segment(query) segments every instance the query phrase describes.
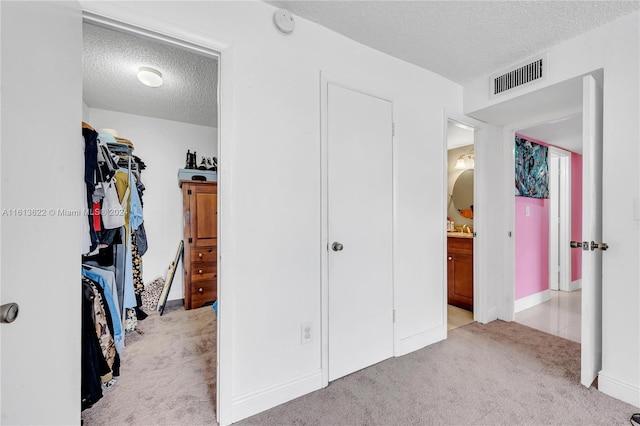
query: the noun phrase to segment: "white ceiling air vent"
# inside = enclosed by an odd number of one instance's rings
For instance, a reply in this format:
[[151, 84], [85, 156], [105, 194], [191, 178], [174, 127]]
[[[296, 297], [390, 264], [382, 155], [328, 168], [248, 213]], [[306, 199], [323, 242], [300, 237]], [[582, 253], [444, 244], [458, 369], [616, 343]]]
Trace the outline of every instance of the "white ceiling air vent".
[[546, 79], [547, 73], [547, 56], [543, 55], [532, 60], [527, 61], [506, 72], [502, 72], [498, 74], [494, 75], [490, 78], [490, 96], [492, 97], [503, 94], [517, 88], [529, 85]]

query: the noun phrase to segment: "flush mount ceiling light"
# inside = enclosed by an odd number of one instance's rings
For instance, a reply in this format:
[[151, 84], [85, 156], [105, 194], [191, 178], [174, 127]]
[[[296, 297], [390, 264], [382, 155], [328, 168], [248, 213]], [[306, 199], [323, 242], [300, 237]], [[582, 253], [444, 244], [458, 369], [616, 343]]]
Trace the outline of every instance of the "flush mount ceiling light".
[[162, 75], [160, 71], [150, 67], [140, 67], [137, 76], [140, 81], [145, 85], [149, 87], [155, 88], [161, 86], [163, 83]]

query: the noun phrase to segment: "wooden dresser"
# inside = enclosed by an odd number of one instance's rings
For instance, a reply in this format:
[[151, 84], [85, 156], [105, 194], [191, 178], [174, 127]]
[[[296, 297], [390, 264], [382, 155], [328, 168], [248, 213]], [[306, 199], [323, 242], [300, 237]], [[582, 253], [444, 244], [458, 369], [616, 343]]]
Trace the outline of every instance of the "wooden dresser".
[[184, 305], [187, 310], [200, 307], [217, 299], [217, 182], [203, 181], [181, 180], [180, 184], [183, 196], [184, 250], [183, 260], [184, 270]]
[[473, 238], [469, 237], [462, 237], [448, 236], [447, 240], [448, 288], [448, 304], [468, 310], [473, 312]]

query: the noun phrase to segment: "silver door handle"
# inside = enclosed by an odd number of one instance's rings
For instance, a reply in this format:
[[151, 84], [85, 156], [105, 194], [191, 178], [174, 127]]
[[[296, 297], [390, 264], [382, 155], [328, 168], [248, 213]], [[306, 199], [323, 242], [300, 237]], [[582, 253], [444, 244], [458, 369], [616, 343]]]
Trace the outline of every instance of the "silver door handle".
[[597, 249], [602, 249], [600, 250], [605, 251], [608, 249], [608, 245], [605, 243], [596, 243], [593, 241], [591, 241], [590, 249], [593, 251]]
[[0, 322], [5, 323], [11, 323], [18, 317], [19, 307], [17, 303], [8, 303], [0, 306]]
[[342, 244], [338, 242], [334, 242], [332, 245], [332, 250], [338, 252], [338, 251], [342, 251], [344, 247], [343, 244]]
[[589, 249], [589, 245], [587, 241], [582, 242], [578, 241], [570, 241], [570, 247], [573, 248], [582, 248], [583, 251], [588, 251]]

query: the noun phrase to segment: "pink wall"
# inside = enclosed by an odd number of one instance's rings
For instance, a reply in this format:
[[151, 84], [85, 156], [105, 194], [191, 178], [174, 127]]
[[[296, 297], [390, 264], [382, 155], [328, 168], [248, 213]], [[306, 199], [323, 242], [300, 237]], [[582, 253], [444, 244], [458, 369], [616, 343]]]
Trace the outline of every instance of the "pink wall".
[[[571, 239], [577, 241], [582, 241], [582, 155], [575, 153], [571, 153], [571, 211], [572, 215], [571, 220]], [[571, 249], [571, 280], [573, 281], [581, 279], [582, 255], [582, 250], [576, 249]]]
[[[516, 252], [515, 258], [516, 262], [515, 274], [516, 284], [515, 298], [518, 299], [549, 289], [549, 200], [524, 197], [517, 196], [515, 202], [515, 216], [516, 236], [515, 240]], [[529, 211], [529, 216], [525, 215], [527, 207]]]
[[[549, 200], [524, 197], [516, 197], [515, 210], [515, 258], [516, 262], [515, 275], [515, 298], [518, 299], [549, 289], [548, 279], [549, 267]], [[582, 155], [571, 152], [571, 240], [581, 240], [582, 220]], [[571, 281], [581, 279], [582, 250], [571, 250]], [[548, 146], [552, 145], [518, 133], [517, 135], [536, 143]], [[530, 216], [526, 216], [526, 206], [529, 206]]]

